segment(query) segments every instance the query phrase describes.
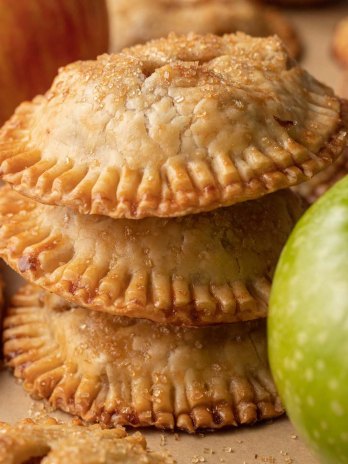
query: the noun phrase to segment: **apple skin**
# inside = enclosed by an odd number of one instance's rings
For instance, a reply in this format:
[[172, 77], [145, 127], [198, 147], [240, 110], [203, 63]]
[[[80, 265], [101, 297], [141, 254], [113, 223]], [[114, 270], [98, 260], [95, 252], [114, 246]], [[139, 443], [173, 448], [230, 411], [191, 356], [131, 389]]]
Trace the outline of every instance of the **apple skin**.
[[290, 419], [306, 441], [316, 451], [322, 463], [339, 464], [348, 463], [348, 177], [345, 177], [330, 190], [306, 212], [297, 225], [284, 249], [276, 271], [271, 294], [268, 327], [270, 362], [275, 382]]
[[105, 0], [0, 0], [0, 125], [12, 114], [17, 105], [21, 102], [47, 90], [56, 74], [59, 67], [80, 59], [91, 59], [108, 50], [108, 20], [106, 4]]

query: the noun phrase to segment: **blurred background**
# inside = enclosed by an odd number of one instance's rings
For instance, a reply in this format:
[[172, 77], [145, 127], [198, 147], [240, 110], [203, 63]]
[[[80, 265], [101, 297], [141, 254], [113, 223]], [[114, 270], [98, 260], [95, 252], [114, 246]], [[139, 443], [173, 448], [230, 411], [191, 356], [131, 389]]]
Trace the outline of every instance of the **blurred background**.
[[12, 113], [19, 103], [47, 90], [60, 67], [78, 59], [92, 59], [105, 52], [118, 52], [123, 48], [174, 32], [180, 34], [191, 32], [221, 34], [242, 31], [255, 36], [279, 35], [293, 56], [301, 60], [311, 73], [335, 88], [341, 94], [345, 94], [344, 67], [348, 65], [348, 20], [343, 20], [348, 14], [348, 3], [331, 0], [274, 0], [270, 2], [246, 0], [0, 0], [0, 123], [4, 122]]

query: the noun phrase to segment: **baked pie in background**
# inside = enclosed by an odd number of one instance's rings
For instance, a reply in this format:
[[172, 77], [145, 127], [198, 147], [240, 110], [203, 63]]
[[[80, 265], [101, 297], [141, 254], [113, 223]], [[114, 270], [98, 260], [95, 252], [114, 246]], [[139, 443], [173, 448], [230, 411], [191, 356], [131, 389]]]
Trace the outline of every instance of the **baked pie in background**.
[[260, 6], [249, 0], [108, 0], [110, 35], [110, 52], [116, 53], [127, 47], [161, 37], [166, 37], [169, 33], [186, 34], [192, 32], [199, 34], [211, 33], [221, 35], [240, 31], [256, 37], [264, 37], [276, 34], [280, 37], [293, 57], [299, 57], [301, 50], [301, 44], [298, 36], [290, 21], [282, 14], [268, 7]]
[[189, 325], [198, 325], [256, 319], [267, 315], [268, 298], [274, 270], [282, 249], [296, 222], [305, 210], [298, 197], [288, 190], [277, 192], [262, 198], [203, 214], [170, 219], [146, 218], [141, 220], [113, 219], [101, 216], [76, 214], [67, 208], [43, 205], [20, 195], [7, 186], [0, 189], [0, 254], [9, 265], [26, 279], [77, 304], [94, 309], [120, 315], [147, 318], [159, 322]]
[[0, 463], [7, 464], [37, 463], [41, 462], [59, 464], [88, 464], [174, 464], [174, 460], [164, 453], [155, 453], [146, 450], [146, 442], [143, 436], [138, 432], [129, 437], [123, 428], [105, 429], [97, 425], [85, 426], [75, 423], [67, 424], [61, 423], [54, 419], [48, 417], [40, 420], [25, 419], [14, 425], [0, 422]]
[[315, 176], [309, 181], [294, 187], [294, 190], [304, 198], [310, 204], [317, 200], [321, 196], [337, 182], [348, 174], [348, 153], [346, 150], [339, 158], [339, 159], [326, 169]]
[[333, 38], [332, 47], [333, 53], [339, 64], [344, 68], [348, 68], [348, 17], [345, 17], [340, 21], [336, 27]]
[[247, 200], [303, 182], [328, 166], [341, 154], [346, 144], [346, 130], [342, 121], [343, 105], [330, 88], [318, 82], [291, 59], [277, 38], [257, 39], [240, 33], [223, 37], [190, 35], [181, 37], [173, 36], [132, 48], [118, 55], [104, 55], [96, 61], [77, 62], [61, 70], [50, 91], [28, 103], [23, 103], [0, 131], [0, 173], [2, 178], [23, 194], [44, 203], [68, 206], [81, 213], [107, 215], [114, 218], [140, 218], [150, 216], [172, 217], [205, 211]]
[[[348, 174], [348, 149], [346, 148], [337, 160], [336, 160], [327, 168], [314, 176], [308, 181], [293, 187], [293, 191], [299, 194], [306, 202], [310, 204], [314, 202], [328, 190], [338, 181]], [[348, 128], [347, 109], [347, 100], [341, 98], [341, 103], [343, 107], [342, 116], [343, 122]]]
[[274, 386], [267, 359], [266, 324], [263, 320], [246, 323], [226, 324], [203, 328], [190, 328], [160, 325], [149, 321], [117, 317], [68, 305], [64, 300], [44, 292], [36, 286], [28, 285], [20, 290], [14, 297], [4, 323], [4, 354], [8, 366], [14, 369], [15, 376], [23, 381], [23, 386], [34, 398], [47, 400], [51, 406], [81, 417], [86, 421], [102, 423], [108, 425], [155, 426], [159, 428], [179, 428], [189, 432], [206, 428], [210, 429], [247, 424], [279, 416], [284, 412]]

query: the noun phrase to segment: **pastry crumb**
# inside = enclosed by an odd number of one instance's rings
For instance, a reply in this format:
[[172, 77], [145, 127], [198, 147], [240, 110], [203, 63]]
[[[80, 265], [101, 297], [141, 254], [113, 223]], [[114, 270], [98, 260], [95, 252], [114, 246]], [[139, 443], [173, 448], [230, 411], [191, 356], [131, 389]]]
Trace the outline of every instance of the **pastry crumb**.
[[225, 446], [223, 449], [224, 452], [229, 453], [233, 453], [233, 449], [229, 446]]

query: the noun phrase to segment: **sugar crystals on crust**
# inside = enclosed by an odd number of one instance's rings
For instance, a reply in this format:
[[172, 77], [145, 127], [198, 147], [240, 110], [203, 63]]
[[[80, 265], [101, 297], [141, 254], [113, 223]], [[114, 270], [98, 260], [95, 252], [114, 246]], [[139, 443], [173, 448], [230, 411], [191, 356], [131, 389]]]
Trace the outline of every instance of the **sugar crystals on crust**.
[[23, 103], [0, 132], [0, 175], [19, 191], [44, 203], [68, 206], [80, 212], [132, 218], [155, 216], [169, 217], [201, 212], [251, 199], [307, 180], [333, 162], [341, 153], [346, 143], [346, 130], [341, 119], [342, 104], [329, 88], [318, 82], [291, 60], [279, 40], [275, 38], [258, 39], [240, 34], [223, 36], [173, 36], [129, 49], [118, 55], [104, 55], [97, 60], [74, 63], [61, 70], [50, 91], [29, 103]]

